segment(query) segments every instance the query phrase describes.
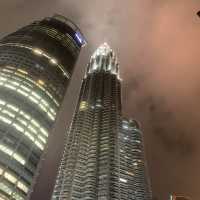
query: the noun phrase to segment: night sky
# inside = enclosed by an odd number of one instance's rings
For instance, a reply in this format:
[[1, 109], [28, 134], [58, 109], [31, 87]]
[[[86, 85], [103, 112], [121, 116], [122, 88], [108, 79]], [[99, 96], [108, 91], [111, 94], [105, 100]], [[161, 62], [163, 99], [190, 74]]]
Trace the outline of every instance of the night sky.
[[167, 200], [168, 194], [172, 192], [189, 196], [194, 200], [200, 199], [200, 114], [200, 21], [196, 14], [200, 7], [200, 0], [194, 0], [110, 0], [0, 0], [0, 33], [1, 37], [35, 20], [58, 13], [72, 19], [81, 29], [88, 41], [88, 45], [83, 51], [78, 62], [71, 84], [65, 99], [64, 104], [56, 125], [49, 143], [49, 152], [46, 156], [47, 158], [43, 163], [44, 167], [41, 171], [40, 182], [36, 187], [38, 191], [34, 199], [48, 200], [52, 184], [52, 180], [56, 173], [55, 169], [61, 155], [63, 145], [64, 131], [69, 124], [69, 120], [73, 111], [71, 104], [75, 105], [76, 100], [84, 70], [89, 59], [90, 54], [104, 41], [108, 42], [115, 51], [119, 58], [123, 92], [122, 96], [123, 104], [123, 112], [125, 116], [134, 118], [140, 121], [144, 132], [146, 152], [153, 191], [153, 195], [159, 200]]

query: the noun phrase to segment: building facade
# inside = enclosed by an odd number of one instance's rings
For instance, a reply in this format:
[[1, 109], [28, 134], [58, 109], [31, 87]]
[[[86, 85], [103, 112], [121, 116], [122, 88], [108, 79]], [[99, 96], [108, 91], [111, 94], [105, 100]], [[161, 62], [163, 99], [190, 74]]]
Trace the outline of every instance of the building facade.
[[121, 84], [119, 74], [119, 65], [116, 57], [112, 50], [107, 44], [102, 44], [91, 57], [86, 74], [83, 80], [77, 105], [71, 126], [66, 139], [66, 144], [63, 156], [59, 170], [53, 194], [52, 200], [118, 200], [136, 200], [151, 200], [151, 194], [146, 173], [142, 139], [142, 134], [136, 121], [122, 118], [121, 111]]
[[80, 52], [81, 47], [86, 43], [79, 29], [69, 20], [59, 15], [34, 22], [3, 38], [0, 42], [0, 199], [5, 200], [12, 199], [21, 200], [25, 199], [37, 170], [41, 156], [45, 150], [49, 134], [55, 121], [57, 113], [61, 104], [76, 62]]

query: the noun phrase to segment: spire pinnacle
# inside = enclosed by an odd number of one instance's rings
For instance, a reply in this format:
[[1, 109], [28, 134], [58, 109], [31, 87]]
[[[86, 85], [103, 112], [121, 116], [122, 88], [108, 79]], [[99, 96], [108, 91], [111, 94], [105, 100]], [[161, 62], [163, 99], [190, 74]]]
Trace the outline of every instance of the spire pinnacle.
[[106, 56], [110, 53], [114, 51], [110, 48], [110, 47], [105, 41], [104, 43], [100, 45], [94, 53], [92, 57], [93, 57], [97, 56], [101, 54], [101, 55]]
[[114, 52], [109, 45], [105, 42], [99, 46], [92, 56], [90, 60], [90, 62], [88, 66], [88, 70], [87, 73], [102, 72], [102, 71], [117, 75], [119, 78], [119, 65], [117, 59], [117, 58]]

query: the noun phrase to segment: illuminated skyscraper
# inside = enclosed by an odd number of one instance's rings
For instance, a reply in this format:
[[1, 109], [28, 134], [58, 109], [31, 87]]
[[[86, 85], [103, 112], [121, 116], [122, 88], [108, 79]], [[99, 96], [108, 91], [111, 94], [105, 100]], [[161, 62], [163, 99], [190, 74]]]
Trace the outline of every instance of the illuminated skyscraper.
[[61, 104], [81, 48], [86, 43], [79, 29], [69, 20], [56, 14], [54, 17], [46, 18], [41, 21], [37, 21], [29, 25], [24, 27], [0, 40], [0, 200], [9, 200], [13, 199], [20, 200], [24, 200], [35, 176], [41, 156], [45, 149], [49, 134], [55, 121], [56, 115]]
[[70, 129], [67, 135], [65, 148], [54, 190], [52, 198], [54, 200], [118, 200], [151, 200], [151, 194], [145, 169], [145, 162], [143, 149], [142, 134], [136, 121], [123, 119], [121, 115], [121, 84], [119, 76], [119, 66], [115, 55], [111, 49], [107, 44], [102, 44], [91, 57], [86, 74], [83, 80], [78, 102]]

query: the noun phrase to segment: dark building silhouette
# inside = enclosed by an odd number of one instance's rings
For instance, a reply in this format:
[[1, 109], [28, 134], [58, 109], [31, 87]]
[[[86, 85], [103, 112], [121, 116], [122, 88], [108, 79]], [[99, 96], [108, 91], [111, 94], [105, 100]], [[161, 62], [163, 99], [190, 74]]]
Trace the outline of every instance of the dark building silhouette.
[[148, 179], [145, 168], [146, 167], [143, 147], [142, 134], [136, 121], [122, 118], [121, 111], [121, 83], [119, 75], [119, 65], [115, 55], [111, 49], [107, 44], [102, 44], [91, 57], [86, 74], [83, 80], [78, 101], [71, 126], [66, 139], [66, 144], [62, 160], [60, 166], [53, 194], [52, 200], [113, 200], [128, 200], [151, 200], [151, 195]]
[[12, 199], [21, 200], [25, 199], [30, 187], [33, 182], [33, 178], [36, 174], [41, 156], [45, 150], [49, 134], [55, 121], [57, 113], [61, 104], [81, 48], [86, 43], [78, 27], [69, 20], [59, 15], [58, 15], [38, 21], [36, 21], [29, 25], [24, 27], [0, 40], [0, 200], [10, 200]]

